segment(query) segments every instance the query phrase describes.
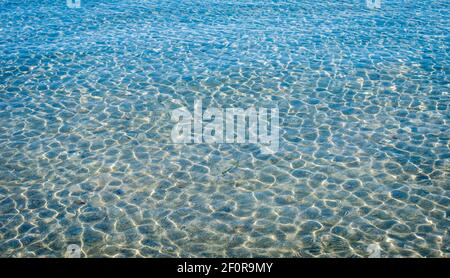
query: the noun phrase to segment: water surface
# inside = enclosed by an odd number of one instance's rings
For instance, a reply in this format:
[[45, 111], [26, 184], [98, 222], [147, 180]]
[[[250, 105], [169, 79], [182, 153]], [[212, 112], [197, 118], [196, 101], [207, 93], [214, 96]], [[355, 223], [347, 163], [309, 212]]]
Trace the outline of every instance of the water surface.
[[[0, 257], [62, 257], [70, 243], [82, 247], [82, 257], [368, 257], [371, 243], [380, 247], [382, 256], [449, 257], [450, 163], [449, 138], [449, 2], [444, 0], [428, 1], [382, 1], [381, 9], [369, 10], [364, 1], [268, 1], [260, 0], [238, 1], [201, 0], [195, 1], [82, 0], [80, 9], [69, 9], [64, 1], [1, 0], [0, 10]], [[277, 154], [267, 155], [253, 144], [171, 144], [170, 111], [181, 106], [192, 107], [194, 101], [201, 98], [205, 106], [226, 107], [278, 107], [280, 111], [280, 146]]]

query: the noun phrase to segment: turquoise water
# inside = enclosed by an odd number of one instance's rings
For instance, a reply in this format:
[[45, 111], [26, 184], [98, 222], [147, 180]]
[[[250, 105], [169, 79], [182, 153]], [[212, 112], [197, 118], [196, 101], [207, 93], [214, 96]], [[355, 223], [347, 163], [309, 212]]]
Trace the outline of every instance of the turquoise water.
[[[237, 1], [202, 0], [194, 1], [82, 0], [80, 9], [68, 8], [65, 1], [1, 0], [0, 10], [0, 257], [61, 257], [70, 243], [80, 245], [83, 257], [368, 257], [371, 252], [369, 246], [377, 246], [384, 257], [449, 257], [450, 168], [449, 85], [449, 2], [444, 0], [428, 1], [381, 1], [381, 9], [368, 9], [364, 1], [265, 1], [261, 0]], [[278, 107], [280, 112], [280, 145], [277, 154], [263, 154], [257, 146], [250, 144], [172, 144], [170, 112], [182, 106], [191, 107], [196, 99], [203, 99], [204, 106], [227, 107]]]

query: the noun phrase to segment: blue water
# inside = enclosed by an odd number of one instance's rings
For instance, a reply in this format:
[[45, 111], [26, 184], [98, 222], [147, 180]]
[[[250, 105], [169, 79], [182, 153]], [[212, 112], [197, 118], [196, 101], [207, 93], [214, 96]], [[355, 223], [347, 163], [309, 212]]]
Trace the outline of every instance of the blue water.
[[[79, 245], [84, 257], [368, 257], [375, 246], [383, 257], [449, 257], [450, 172], [449, 53], [450, 2], [445, 0], [382, 0], [380, 9], [369, 9], [364, 0], [324, 1], [278, 1], [260, 0], [238, 1], [201, 0], [195, 1], [82, 0], [80, 9], [68, 8], [65, 0], [0, 0], [0, 257], [62, 257], [69, 243]], [[278, 107], [280, 111], [280, 145], [277, 154], [263, 154], [258, 147], [250, 144], [171, 144], [170, 111], [181, 106], [191, 106], [196, 99], [202, 99], [205, 106], [228, 107]]]

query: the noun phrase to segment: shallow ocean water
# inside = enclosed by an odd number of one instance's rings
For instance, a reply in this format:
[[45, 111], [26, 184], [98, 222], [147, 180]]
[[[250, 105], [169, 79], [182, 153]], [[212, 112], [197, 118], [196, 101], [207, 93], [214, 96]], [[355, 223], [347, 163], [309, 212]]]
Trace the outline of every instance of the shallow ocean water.
[[[80, 9], [68, 8], [65, 1], [0, 0], [0, 257], [63, 257], [69, 244], [78, 244], [87, 257], [368, 257], [372, 243], [381, 248], [381, 257], [449, 257], [450, 168], [449, 22], [449, 1], [382, 1], [380, 9], [368, 9], [364, 1], [268, 1], [258, 0], [240, 1], [198, 0], [192, 1], [82, 0]], [[226, 107], [278, 107], [280, 111], [280, 145], [277, 154], [267, 155], [253, 144], [171, 144], [170, 111], [183, 105], [191, 107], [201, 97], [205, 106]]]

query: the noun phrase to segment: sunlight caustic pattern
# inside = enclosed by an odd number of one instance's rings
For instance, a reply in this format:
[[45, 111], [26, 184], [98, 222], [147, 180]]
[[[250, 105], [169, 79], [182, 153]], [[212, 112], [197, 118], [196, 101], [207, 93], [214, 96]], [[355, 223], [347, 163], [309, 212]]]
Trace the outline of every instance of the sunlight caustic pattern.
[[[64, 257], [67, 251], [83, 257], [263, 257], [320, 257], [419, 256], [436, 257], [449, 256], [449, 93], [449, 0], [426, 1], [401, 0], [383, 1], [379, 9], [369, 9], [364, 1], [280, 1], [258, 0], [241, 1], [195, 0], [190, 1], [82, 0], [79, 8], [69, 8], [65, 0], [5, 0], [0, 2], [0, 196], [0, 257]], [[261, 107], [279, 110], [279, 145], [276, 153], [263, 153], [257, 144], [174, 144], [171, 140], [172, 129], [171, 112], [182, 107], [194, 112], [194, 101], [202, 98], [204, 107], [240, 108]]]

